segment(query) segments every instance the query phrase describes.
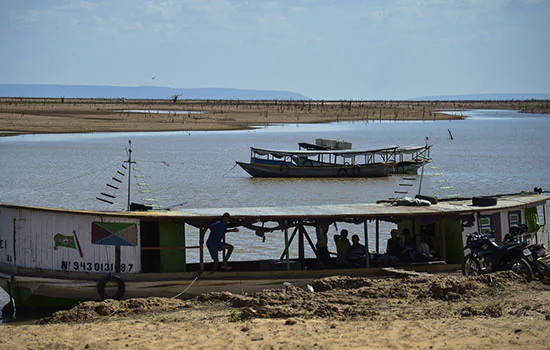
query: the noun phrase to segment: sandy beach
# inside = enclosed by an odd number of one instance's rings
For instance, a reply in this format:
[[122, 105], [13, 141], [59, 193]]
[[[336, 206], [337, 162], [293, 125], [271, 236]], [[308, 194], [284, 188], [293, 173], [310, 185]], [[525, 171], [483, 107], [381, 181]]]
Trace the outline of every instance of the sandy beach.
[[169, 100], [75, 99], [0, 98], [0, 136], [39, 133], [72, 133], [95, 132], [227, 130], [247, 129], [253, 126], [287, 123], [323, 123], [337, 121], [423, 120], [436, 120], [463, 119], [461, 115], [453, 116], [441, 113], [441, 110], [496, 109], [511, 109], [529, 113], [550, 113], [550, 101], [482, 101], [472, 102], [372, 101], [220, 101], [208, 100], [192, 101], [186, 100], [174, 102]]
[[276, 349], [317, 348], [324, 349], [349, 348], [405, 348], [438, 349], [519, 348], [542, 349], [550, 347], [550, 340], [547, 329], [550, 324], [550, 287], [537, 282], [524, 283], [519, 276], [509, 272], [471, 278], [458, 275], [427, 275], [379, 279], [335, 277], [316, 280], [313, 284], [314, 292], [291, 286], [282, 289], [265, 291], [252, 295], [235, 295], [228, 293], [211, 293], [192, 300], [153, 298], [122, 301], [86, 302], [71, 310], [59, 312], [34, 324], [3, 326], [5, 336], [0, 338], [0, 349], [74, 348], [97, 349], [134, 348], [204, 348], [225, 349], [259, 348]]

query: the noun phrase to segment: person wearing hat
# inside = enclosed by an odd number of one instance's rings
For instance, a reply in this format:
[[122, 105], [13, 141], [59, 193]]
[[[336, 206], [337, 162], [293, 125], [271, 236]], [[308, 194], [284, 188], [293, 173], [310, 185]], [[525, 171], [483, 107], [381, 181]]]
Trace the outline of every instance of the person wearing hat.
[[348, 230], [344, 229], [342, 229], [339, 236], [338, 234], [334, 235], [334, 239], [336, 247], [337, 253], [337, 264], [344, 264], [347, 262], [346, 259], [346, 254], [348, 250], [350, 247], [350, 242], [348, 238]]
[[224, 213], [221, 219], [213, 223], [209, 227], [210, 233], [206, 243], [209, 252], [214, 262], [212, 270], [217, 270], [219, 266], [219, 251], [225, 250], [226, 248], [227, 252], [222, 263], [222, 270], [229, 270], [230, 268], [227, 263], [233, 251], [234, 247], [229, 244], [224, 242], [226, 232], [236, 232], [240, 231], [236, 228], [228, 229], [228, 227], [230, 220], [230, 213]]

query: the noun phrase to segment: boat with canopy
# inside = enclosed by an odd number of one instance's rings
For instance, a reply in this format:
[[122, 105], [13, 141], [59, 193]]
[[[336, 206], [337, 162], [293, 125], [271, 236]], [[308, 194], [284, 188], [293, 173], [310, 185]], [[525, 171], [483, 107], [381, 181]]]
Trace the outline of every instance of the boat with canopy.
[[368, 150], [279, 150], [251, 147], [250, 163], [235, 162], [253, 177], [384, 177], [389, 175], [394, 165], [393, 161], [397, 145], [383, 148]]

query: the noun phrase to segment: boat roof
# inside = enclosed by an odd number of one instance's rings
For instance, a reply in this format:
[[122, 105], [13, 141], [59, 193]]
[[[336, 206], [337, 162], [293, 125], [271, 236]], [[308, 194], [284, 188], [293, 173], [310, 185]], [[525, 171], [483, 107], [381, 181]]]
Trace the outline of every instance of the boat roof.
[[[431, 148], [431, 145], [408, 145], [406, 146], [399, 146], [396, 150], [397, 153], [411, 154]], [[327, 147], [318, 145], [304, 142], [300, 142], [299, 144], [298, 142], [299, 147], [303, 148], [307, 150], [331, 150]]]
[[303, 155], [307, 156], [329, 154], [334, 155], [349, 156], [366, 154], [385, 153], [389, 151], [394, 151], [399, 147], [396, 145], [377, 149], [363, 150], [279, 150], [250, 147], [252, 152], [261, 155], [266, 155], [271, 154], [278, 157], [287, 156], [299, 155]]
[[409, 154], [414, 153], [427, 149], [431, 148], [431, 145], [410, 145], [408, 146], [401, 146], [396, 149], [397, 154], [398, 153], [402, 153]]
[[387, 221], [397, 221], [405, 219], [433, 216], [458, 216], [472, 214], [478, 212], [496, 212], [508, 209], [530, 207], [544, 204], [550, 199], [547, 195], [523, 192], [519, 194], [497, 195], [498, 201], [495, 206], [473, 206], [471, 198], [463, 198], [441, 201], [437, 204], [428, 206], [415, 206], [395, 205], [390, 201], [383, 201], [378, 203], [358, 204], [314, 205], [275, 207], [208, 208], [184, 209], [176, 211], [152, 211], [142, 212], [130, 211], [118, 212], [74, 210], [0, 204], [0, 207], [9, 208], [41, 210], [68, 213], [141, 218], [162, 220], [167, 219], [176, 219], [185, 221], [191, 224], [219, 219], [224, 212], [229, 212], [234, 219], [250, 222], [263, 222], [289, 220], [317, 220], [322, 219], [334, 221], [361, 221], [375, 219]]

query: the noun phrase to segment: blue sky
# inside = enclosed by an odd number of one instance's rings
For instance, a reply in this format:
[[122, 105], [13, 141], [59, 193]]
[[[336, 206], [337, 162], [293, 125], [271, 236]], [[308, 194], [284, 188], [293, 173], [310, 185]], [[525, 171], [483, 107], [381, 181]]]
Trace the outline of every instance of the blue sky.
[[152, 85], [179, 88], [219, 87], [293, 91], [315, 99], [406, 99], [420, 96], [480, 93], [550, 93], [550, 0], [372, 0], [282, 0], [278, 1], [182, 0], [0, 0], [0, 83], [117, 85], [122, 86]]

